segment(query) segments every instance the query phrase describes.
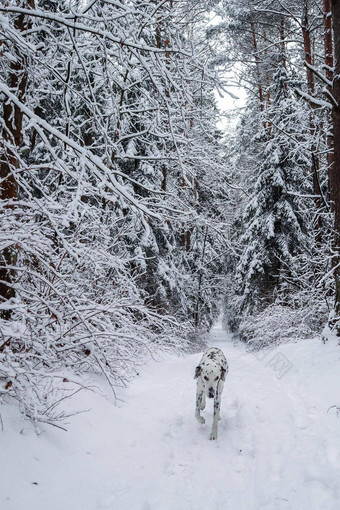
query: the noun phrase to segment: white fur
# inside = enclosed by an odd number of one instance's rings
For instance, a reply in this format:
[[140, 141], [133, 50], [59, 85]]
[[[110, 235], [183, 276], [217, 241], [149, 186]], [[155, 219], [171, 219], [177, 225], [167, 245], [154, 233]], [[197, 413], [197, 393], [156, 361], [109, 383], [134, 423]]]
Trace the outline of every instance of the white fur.
[[204, 409], [206, 404], [206, 397], [214, 398], [214, 415], [212, 429], [210, 436], [211, 441], [217, 439], [218, 420], [220, 419], [220, 409], [221, 397], [223, 390], [225, 377], [228, 372], [228, 366], [227, 361], [222, 351], [217, 348], [213, 347], [206, 350], [203, 354], [199, 364], [196, 368], [194, 378], [197, 379], [196, 406], [195, 416], [200, 423], [205, 423], [205, 419], [200, 415], [200, 411]]

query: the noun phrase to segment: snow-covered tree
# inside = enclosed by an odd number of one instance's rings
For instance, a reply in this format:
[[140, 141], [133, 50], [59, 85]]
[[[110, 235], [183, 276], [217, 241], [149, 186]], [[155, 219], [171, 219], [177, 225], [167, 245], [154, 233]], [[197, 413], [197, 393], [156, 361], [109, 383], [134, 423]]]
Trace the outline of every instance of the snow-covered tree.
[[[0, 90], [2, 105], [1, 187], [0, 221], [2, 234], [1, 283], [1, 396], [18, 398], [26, 415], [37, 421], [51, 422], [60, 418], [55, 409], [61, 387], [54, 388], [57, 380], [67, 382], [66, 368], [79, 372], [89, 369], [103, 372], [113, 387], [129, 379], [145, 350], [187, 345], [186, 335], [197, 325], [207, 327], [215, 316], [218, 296], [212, 296], [210, 280], [200, 292], [200, 320], [196, 321], [197, 288], [191, 288], [199, 279], [197, 268], [203, 266], [199, 254], [203, 241], [210, 244], [205, 253], [217, 254], [212, 233], [204, 239], [206, 208], [198, 206], [197, 184], [198, 174], [203, 185], [205, 172], [222, 173], [219, 143], [214, 130], [214, 109], [209, 113], [200, 99], [210, 93], [216, 77], [207, 64], [202, 40], [189, 40], [182, 22], [190, 18], [185, 3], [132, 1], [116, 3], [108, 1], [82, 3], [47, 0], [17, 1], [0, 6], [1, 46]], [[191, 32], [196, 21], [190, 19]]]
[[[261, 132], [259, 141], [265, 146], [261, 165], [257, 170], [257, 178], [252, 196], [244, 214], [244, 233], [241, 239], [244, 248], [236, 272], [239, 283], [239, 289], [243, 297], [242, 312], [250, 305], [250, 310], [256, 305], [259, 309], [266, 303], [272, 302], [283, 281], [281, 276], [285, 273], [293, 273], [295, 269], [292, 263], [296, 255], [305, 253], [309, 248], [307, 232], [308, 228], [308, 220], [304, 217], [301, 201], [301, 196], [312, 194], [305, 176], [305, 171], [309, 161], [308, 151], [301, 127], [301, 110], [296, 108], [296, 101], [289, 92], [285, 70], [280, 70], [275, 77], [277, 81], [271, 92], [272, 102], [264, 118], [264, 123], [270, 127]], [[263, 144], [263, 137], [267, 138]]]

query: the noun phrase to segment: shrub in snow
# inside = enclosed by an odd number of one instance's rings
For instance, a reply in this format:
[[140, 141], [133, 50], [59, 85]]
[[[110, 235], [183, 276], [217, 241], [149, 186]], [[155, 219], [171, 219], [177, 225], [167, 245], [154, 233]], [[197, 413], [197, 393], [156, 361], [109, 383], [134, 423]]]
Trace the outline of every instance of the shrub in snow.
[[241, 322], [239, 332], [241, 339], [247, 343], [253, 350], [257, 350], [270, 346], [291, 341], [296, 341], [313, 337], [316, 335], [321, 335], [324, 325], [327, 320], [329, 310], [325, 300], [321, 300], [319, 295], [316, 299], [306, 299], [307, 295], [300, 295], [295, 296], [289, 303], [277, 302], [268, 306], [259, 313], [247, 317]]

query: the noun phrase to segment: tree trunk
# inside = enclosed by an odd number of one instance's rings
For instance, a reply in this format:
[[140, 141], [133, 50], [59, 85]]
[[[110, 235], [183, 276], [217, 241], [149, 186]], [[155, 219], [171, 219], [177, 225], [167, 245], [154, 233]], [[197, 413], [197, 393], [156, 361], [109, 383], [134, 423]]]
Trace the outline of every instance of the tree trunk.
[[[9, 100], [4, 99], [3, 108], [3, 120], [4, 126], [2, 132], [2, 143], [0, 159], [0, 177], [1, 181], [0, 194], [0, 199], [4, 208], [10, 210], [13, 208], [13, 202], [17, 197], [17, 185], [15, 177], [15, 170], [18, 166], [18, 162], [16, 153], [21, 144], [22, 136], [22, 128], [23, 114], [19, 108], [15, 105], [11, 104]], [[27, 70], [28, 66], [28, 60], [26, 55], [22, 54], [19, 48], [15, 48], [16, 58], [12, 60], [9, 67], [8, 82], [11, 90], [16, 91], [18, 99], [22, 102], [25, 102], [25, 98], [28, 76]], [[15, 251], [12, 247], [8, 247], [1, 251], [0, 260], [0, 299], [3, 301], [14, 297], [15, 293], [13, 287], [13, 270], [7, 267], [15, 265], [16, 256]], [[16, 30], [23, 32], [31, 27], [31, 23], [24, 14], [19, 14], [16, 18], [14, 25]], [[34, 0], [29, 0], [21, 7], [30, 8], [34, 8]], [[2, 313], [3, 318], [10, 318], [11, 311], [8, 310]]]
[[254, 56], [255, 58], [256, 71], [258, 86], [258, 90], [260, 107], [260, 111], [263, 113], [264, 109], [263, 88], [261, 76], [260, 66], [260, 62], [258, 54], [258, 48], [256, 34], [255, 30], [255, 26], [253, 22], [251, 22], [251, 29], [253, 41]]
[[285, 20], [284, 16], [281, 16], [280, 29], [280, 48], [282, 63], [284, 68], [288, 67], [287, 66], [286, 48], [285, 41]]
[[330, 181], [331, 195], [333, 199], [334, 215], [334, 239], [333, 243], [334, 257], [333, 261], [335, 284], [335, 308], [337, 327], [337, 332], [340, 336], [340, 323], [339, 319], [340, 315], [340, 258], [339, 254], [340, 240], [340, 0], [332, 0], [331, 4], [334, 36], [334, 50], [335, 64], [333, 78], [333, 95], [337, 103], [332, 112], [334, 145], [334, 162], [331, 169], [330, 176]]
[[[265, 63], [264, 61], [265, 69], [265, 76], [266, 98], [266, 106], [268, 110], [271, 104], [270, 85], [269, 64], [268, 57], [268, 53], [267, 44], [268, 46], [267, 35], [266, 30], [264, 30], [264, 40], [265, 48], [264, 52], [265, 56]], [[270, 138], [272, 133], [272, 123], [269, 119], [267, 125], [268, 138]]]
[[202, 251], [201, 263], [201, 267], [199, 268], [198, 285], [197, 293], [196, 302], [194, 313], [194, 324], [195, 328], [198, 328], [200, 321], [200, 306], [202, 299], [202, 294], [203, 272], [203, 268], [205, 257], [206, 244], [208, 232], [208, 227], [206, 226], [204, 235]]
[[[309, 96], [314, 96], [315, 92], [315, 83], [314, 74], [310, 66], [312, 66], [314, 62], [310, 28], [309, 21], [308, 0], [304, 0], [303, 6], [302, 23], [301, 22], [303, 36], [305, 59], [306, 65], [307, 89]], [[315, 201], [316, 210], [320, 212], [322, 201], [320, 195], [319, 170], [320, 166], [319, 157], [316, 155], [317, 149], [313, 141], [310, 151], [311, 149], [312, 157], [312, 163], [310, 168], [310, 172], [312, 177], [314, 195], [316, 196]], [[320, 214], [318, 215], [315, 235], [317, 243], [321, 243], [322, 239], [321, 238], [322, 226]], [[312, 112], [311, 112], [310, 117], [310, 132], [313, 140], [316, 130]]]
[[330, 0], [323, 0], [323, 16], [324, 38], [325, 61], [326, 69], [326, 78], [332, 82], [333, 76], [333, 71], [332, 71], [334, 63], [333, 60], [333, 51], [332, 28], [332, 21]]
[[[334, 66], [333, 51], [332, 26], [331, 5], [330, 0], [323, 0], [323, 26], [324, 30], [323, 32], [324, 44], [325, 66], [326, 77], [329, 81], [333, 81], [333, 64]], [[327, 110], [326, 115], [327, 119], [327, 123], [330, 127], [327, 131], [326, 138], [326, 142], [328, 150], [327, 155], [328, 174], [329, 186], [329, 196], [331, 209], [334, 213], [334, 201], [332, 196], [332, 192], [330, 184], [332, 168], [334, 163], [334, 143], [332, 123], [332, 114]], [[329, 87], [329, 91], [332, 92], [331, 87]]]
[[[304, 46], [305, 60], [308, 65], [312, 65], [312, 49], [311, 44], [310, 31], [308, 19], [308, 1], [304, 0], [302, 20], [302, 30]], [[307, 80], [308, 94], [313, 95], [315, 90], [314, 75], [313, 71], [307, 66]]]

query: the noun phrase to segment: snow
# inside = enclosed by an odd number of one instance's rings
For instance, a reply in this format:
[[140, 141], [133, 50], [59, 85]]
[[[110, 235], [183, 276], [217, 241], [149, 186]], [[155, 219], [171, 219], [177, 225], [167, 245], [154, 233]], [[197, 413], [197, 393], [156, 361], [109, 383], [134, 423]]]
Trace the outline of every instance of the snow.
[[340, 401], [340, 348], [334, 339], [324, 344], [318, 340], [307, 340], [284, 345], [255, 355], [247, 352], [243, 345], [235, 345], [227, 333], [217, 326], [211, 333], [211, 344], [222, 348], [228, 360], [229, 370], [222, 397], [221, 418], [218, 441], [209, 441], [212, 419], [212, 402], [207, 400], [206, 425], [200, 425], [194, 418], [195, 391], [194, 370], [202, 353], [180, 357], [164, 355], [162, 360], [148, 362], [131, 386], [119, 394], [122, 399], [117, 406], [101, 378], [95, 380], [102, 392], [82, 392], [64, 405], [91, 410], [71, 418], [67, 433], [50, 426], [38, 437], [28, 422], [21, 421], [14, 406], [1, 406], [0, 411], [3, 424], [3, 432], [0, 425], [0, 456], [2, 471], [0, 486], [0, 510], [206, 510], [259, 510], [336, 510], [340, 503], [340, 422], [335, 409], [328, 409]]

